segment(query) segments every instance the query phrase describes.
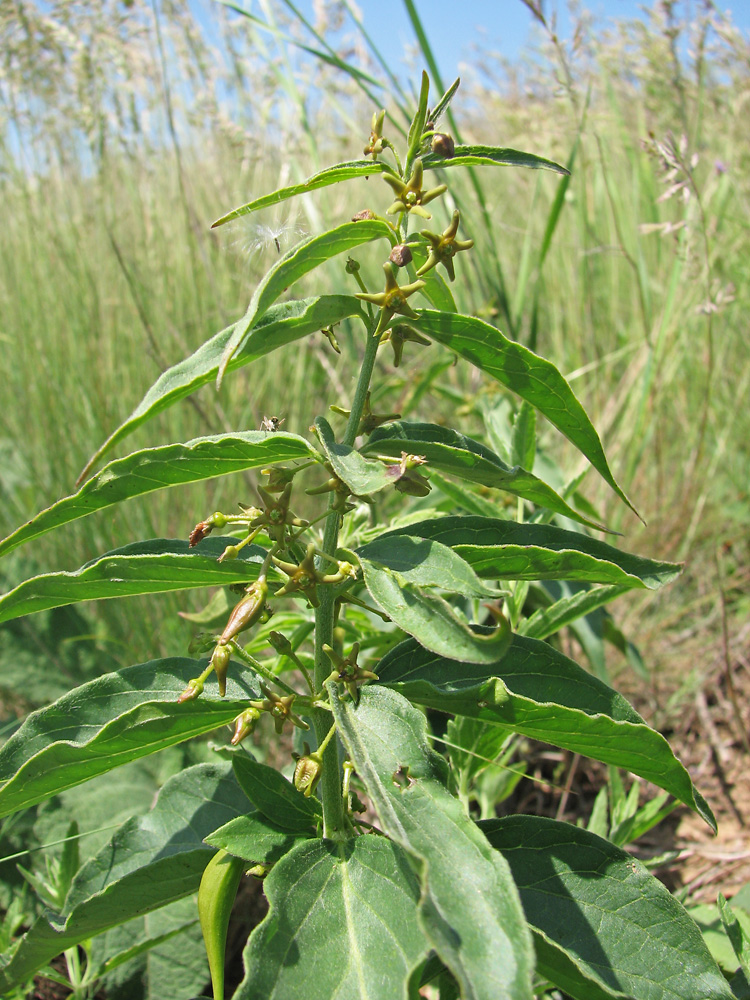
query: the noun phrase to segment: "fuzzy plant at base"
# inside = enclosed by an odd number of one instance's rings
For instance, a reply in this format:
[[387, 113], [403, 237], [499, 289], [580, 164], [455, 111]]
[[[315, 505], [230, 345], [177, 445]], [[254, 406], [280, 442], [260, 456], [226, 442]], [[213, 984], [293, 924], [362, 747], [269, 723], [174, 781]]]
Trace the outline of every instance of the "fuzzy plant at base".
[[[0, 597], [0, 622], [76, 601], [216, 587], [188, 656], [151, 661], [99, 677], [32, 715], [0, 750], [0, 815], [7, 816], [131, 762], [209, 732], [220, 746], [214, 760], [189, 766], [165, 783], [150, 813], [131, 819], [73, 873], [54, 911], [46, 909], [0, 959], [0, 991], [14, 989], [64, 951], [196, 893], [216, 1000], [224, 996], [226, 939], [235, 895], [244, 876], [262, 879], [269, 912], [247, 937], [235, 1000], [331, 999], [531, 1000], [538, 997], [728, 1000], [735, 994], [686, 911], [624, 847], [669, 812], [669, 795], [714, 825], [713, 814], [668, 744], [617, 692], [562, 653], [558, 635], [629, 589], [657, 589], [675, 579], [680, 567], [631, 554], [596, 536], [605, 530], [573, 485], [559, 492], [534, 473], [537, 412], [570, 441], [627, 506], [591, 421], [558, 368], [478, 317], [458, 312], [450, 286], [465, 279], [480, 248], [464, 230], [464, 207], [451, 179], [460, 171], [512, 166], [568, 172], [548, 159], [514, 150], [457, 143], [441, 125], [459, 82], [432, 105], [426, 73], [403, 146], [398, 148], [385, 110], [375, 110], [362, 158], [342, 163], [223, 215], [216, 225], [332, 184], [370, 175], [372, 204], [279, 255], [255, 289], [245, 315], [162, 376], [86, 467], [152, 416], [210, 382], [221, 383], [241, 367], [323, 332], [333, 351], [344, 336], [360, 346], [353, 398], [336, 401], [300, 435], [267, 416], [260, 431], [238, 431], [145, 449], [114, 461], [0, 543], [4, 553], [68, 522], [152, 491], [255, 469], [264, 481], [237, 511], [199, 512], [188, 539], [146, 539], [93, 559], [74, 573], [43, 573]], [[539, 740], [644, 778], [664, 790], [657, 807], [638, 811], [637, 791], [617, 831], [588, 829], [534, 815], [496, 815], [522, 774], [525, 740]], [[378, 383], [377, 352], [389, 344], [395, 368], [434, 343], [480, 369], [496, 393], [483, 411], [490, 446], [456, 428], [371, 409], [389, 387]], [[325, 262], [339, 262], [340, 290], [300, 300], [281, 296]]]

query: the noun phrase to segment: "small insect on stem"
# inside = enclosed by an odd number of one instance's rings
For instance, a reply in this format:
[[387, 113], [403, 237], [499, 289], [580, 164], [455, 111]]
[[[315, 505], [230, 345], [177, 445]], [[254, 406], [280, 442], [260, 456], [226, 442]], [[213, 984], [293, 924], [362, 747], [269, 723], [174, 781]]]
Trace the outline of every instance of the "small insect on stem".
[[264, 416], [259, 429], [268, 432], [274, 432], [278, 431], [285, 418], [280, 418], [276, 416]]

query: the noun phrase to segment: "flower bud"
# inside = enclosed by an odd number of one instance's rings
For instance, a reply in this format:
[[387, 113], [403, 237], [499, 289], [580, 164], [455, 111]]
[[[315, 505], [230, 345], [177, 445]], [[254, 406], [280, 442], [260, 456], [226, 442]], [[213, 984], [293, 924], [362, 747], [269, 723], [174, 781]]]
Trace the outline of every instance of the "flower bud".
[[202, 680], [199, 678], [194, 678], [189, 681], [187, 686], [177, 699], [178, 705], [190, 700], [194, 700], [199, 697], [203, 690], [204, 685]]
[[280, 654], [289, 656], [293, 652], [293, 648], [289, 639], [278, 631], [273, 630], [269, 632], [268, 637], [269, 642], [276, 652]]
[[226, 680], [228, 667], [230, 659], [230, 649], [225, 645], [218, 645], [215, 649], [211, 659], [212, 664], [218, 683], [220, 697], [224, 697], [226, 692]]
[[239, 547], [235, 545], [228, 545], [219, 557], [218, 562], [230, 561], [236, 559], [239, 554]]
[[406, 244], [399, 244], [393, 248], [389, 256], [391, 262], [399, 267], [403, 267], [409, 264], [413, 259], [410, 247]]
[[268, 587], [265, 580], [259, 580], [250, 585], [246, 590], [246, 595], [234, 608], [218, 643], [224, 645], [242, 631], [250, 627], [256, 623], [264, 612]]
[[432, 137], [431, 148], [433, 153], [443, 158], [453, 158], [455, 151], [454, 141], [450, 135], [443, 133], [437, 133]]
[[257, 707], [252, 706], [242, 712], [235, 720], [235, 726], [234, 733], [230, 742], [232, 746], [236, 746], [249, 735], [253, 732], [262, 713]]

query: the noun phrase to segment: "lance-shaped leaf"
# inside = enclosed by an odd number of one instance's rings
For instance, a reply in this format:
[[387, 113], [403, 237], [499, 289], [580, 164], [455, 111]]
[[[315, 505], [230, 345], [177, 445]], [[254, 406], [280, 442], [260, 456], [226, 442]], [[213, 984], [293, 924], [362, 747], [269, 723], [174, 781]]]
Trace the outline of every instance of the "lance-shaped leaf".
[[319, 458], [319, 453], [303, 438], [297, 435], [280, 432], [251, 431], [217, 435], [140, 451], [109, 464], [92, 478], [76, 493], [62, 499], [41, 512], [0, 543], [0, 555], [59, 526], [125, 500], [165, 488], [199, 481], [248, 469], [280, 462]]
[[221, 563], [216, 561], [228, 544], [236, 544], [237, 538], [211, 537], [200, 542], [198, 548], [190, 549], [187, 541], [176, 539], [158, 539], [135, 543], [99, 556], [74, 572], [58, 572], [36, 576], [0, 597], [0, 622], [46, 609], [88, 600], [96, 600], [247, 582], [256, 579], [266, 554], [265, 550], [255, 545], [247, 545], [240, 553], [238, 558]]
[[288, 287], [329, 259], [364, 243], [383, 238], [389, 239], [393, 233], [386, 223], [378, 220], [363, 220], [343, 224], [322, 234], [305, 239], [285, 253], [268, 271], [255, 290], [245, 315], [236, 323], [222, 354], [217, 375], [217, 385], [220, 385], [229, 364], [234, 355], [245, 347], [246, 338], [250, 336], [253, 329], [269, 308]]
[[507, 338], [496, 328], [479, 319], [461, 314], [442, 313], [432, 310], [417, 310], [418, 318], [403, 317], [403, 322], [447, 347], [485, 372], [535, 407], [576, 446], [624, 502], [637, 514], [634, 508], [612, 475], [598, 435], [581, 404], [566, 380], [555, 366], [518, 343]]
[[433, 654], [409, 638], [388, 652], [375, 667], [380, 683], [396, 690], [411, 701], [443, 712], [475, 718], [628, 770], [653, 782], [698, 812], [715, 829], [715, 820], [708, 805], [693, 785], [689, 775], [662, 735], [648, 726], [623, 697], [548, 644], [515, 634], [503, 660], [489, 669], [486, 664], [459, 662], [457, 658]]
[[376, 603], [393, 621], [427, 648], [454, 658], [493, 664], [503, 656], [510, 638], [509, 628], [500, 627], [487, 636], [476, 634], [446, 601], [431, 590], [437, 587], [466, 596], [497, 596], [498, 592], [481, 581], [466, 563], [446, 546], [429, 540], [411, 538], [407, 535], [395, 535], [373, 541], [358, 551], [366, 586]]
[[544, 168], [566, 176], [570, 171], [565, 167], [551, 160], [532, 154], [508, 148], [480, 145], [455, 145], [454, 156], [450, 158], [445, 158], [433, 153], [426, 153], [423, 158], [424, 169], [437, 169], [458, 166], [476, 166], [487, 165], [518, 166], [530, 168]]
[[414, 162], [420, 147], [427, 117], [429, 89], [429, 76], [423, 69], [421, 79], [420, 92], [416, 111], [410, 125], [407, 140], [407, 148], [404, 166], [405, 178], [411, 175]]
[[328, 686], [339, 734], [377, 812], [382, 829], [408, 853], [420, 879], [422, 893], [418, 917], [429, 942], [459, 982], [462, 996], [474, 1000], [532, 1000], [533, 950], [517, 892], [506, 863], [496, 864], [502, 855], [493, 851], [457, 799], [444, 786], [445, 762], [428, 747], [425, 717], [396, 693], [375, 685], [362, 688], [358, 706], [350, 699], [341, 699], [333, 685]]
[[424, 958], [429, 946], [416, 920], [420, 888], [402, 848], [385, 838], [365, 836], [342, 843], [319, 840], [299, 844], [277, 863], [263, 884], [269, 903], [269, 914], [250, 936], [244, 951], [245, 977], [235, 993], [234, 1000], [288, 1000], [301, 996], [308, 1000], [329, 1000], [335, 996], [347, 1000], [371, 1000], [375, 997], [391, 1000], [407, 1000], [409, 975]]
[[336, 441], [333, 431], [326, 419], [317, 416], [314, 426], [326, 456], [336, 476], [357, 496], [365, 495], [379, 490], [393, 484], [394, 480], [386, 471], [385, 467], [382, 463], [364, 458], [357, 449]]
[[604, 586], [581, 590], [571, 596], [567, 596], [555, 601], [548, 607], [540, 608], [519, 625], [519, 631], [526, 636], [541, 640], [558, 631], [566, 625], [577, 621], [626, 592], [630, 588], [622, 586]]
[[217, 829], [204, 839], [211, 846], [224, 850], [253, 864], [274, 865], [299, 842], [311, 838], [312, 832], [291, 831], [276, 824], [260, 812], [251, 812], [231, 820]]
[[145, 816], [130, 819], [117, 830], [108, 844], [80, 870], [69, 891], [63, 913], [58, 917], [39, 917], [17, 944], [0, 969], [0, 993], [25, 981], [59, 953], [109, 928], [168, 904], [196, 891], [204, 868], [213, 853], [202, 841], [218, 823], [227, 822], [247, 809], [248, 805], [227, 765], [201, 764], [186, 770], [168, 780], [161, 790], [153, 810]]
[[247, 700], [261, 696], [257, 680], [248, 670], [235, 663], [230, 665], [225, 699], [219, 698], [216, 680], [210, 677], [200, 698], [177, 705], [177, 698], [189, 681], [204, 670], [208, 662], [182, 658], [155, 660], [98, 677], [65, 695], [49, 706], [32, 713], [0, 750], [0, 817], [25, 808], [126, 763], [228, 724], [247, 706]]
[[501, 852], [509, 864], [534, 936], [538, 971], [576, 1000], [607, 1000], [626, 997], [635, 1000], [731, 1000], [733, 994], [710, 953], [695, 922], [667, 889], [630, 855], [587, 830], [542, 817], [512, 816], [479, 823], [490, 843]]
[[[252, 334], [232, 357], [227, 371], [233, 371], [279, 348], [350, 316], [363, 316], [361, 302], [353, 296], [339, 295], [326, 295], [317, 297], [291, 301], [272, 306], [253, 328]], [[211, 338], [187, 358], [163, 372], [128, 418], [119, 426], [93, 455], [79, 477], [78, 484], [85, 478], [92, 467], [117, 443], [150, 418], [214, 380], [217, 375], [220, 361], [234, 328], [234, 324]]]
[[651, 560], [622, 551], [606, 543], [577, 532], [550, 525], [518, 522], [474, 515], [435, 518], [414, 523], [383, 536], [388, 538], [396, 534], [405, 534], [439, 541], [455, 550], [480, 576], [492, 579], [563, 579], [655, 590], [675, 580], [682, 570], [681, 564]]
[[240, 752], [234, 754], [232, 762], [237, 779], [244, 792], [259, 812], [279, 826], [293, 832], [312, 832], [322, 814], [319, 799], [312, 797], [306, 797], [293, 786], [276, 768], [257, 762], [247, 754]]
[[253, 200], [229, 212], [214, 222], [211, 228], [215, 228], [236, 219], [261, 209], [267, 208], [289, 199], [339, 182], [382, 173], [395, 173], [385, 162], [362, 159], [339, 163], [312, 175], [303, 182], [282, 188]]
[[520, 466], [510, 467], [484, 445], [450, 428], [428, 423], [402, 421], [388, 424], [375, 429], [362, 449], [362, 453], [398, 457], [403, 453], [424, 455], [431, 467], [465, 481], [503, 490], [599, 530], [607, 529], [573, 510], [549, 485]]

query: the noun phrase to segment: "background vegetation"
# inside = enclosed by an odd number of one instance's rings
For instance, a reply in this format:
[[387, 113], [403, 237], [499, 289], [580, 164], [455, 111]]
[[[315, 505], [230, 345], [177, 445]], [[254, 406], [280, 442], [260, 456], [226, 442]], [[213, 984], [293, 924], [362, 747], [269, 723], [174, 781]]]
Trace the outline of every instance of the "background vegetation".
[[[477, 51], [457, 107], [463, 137], [539, 152], [572, 167], [570, 182], [529, 171], [496, 171], [479, 195], [469, 181], [460, 195], [466, 228], [479, 245], [465, 306], [549, 357], [568, 375], [599, 430], [616, 474], [649, 525], [616, 508], [592, 476], [581, 487], [595, 508], [625, 535], [625, 548], [687, 563], [682, 580], [664, 592], [619, 602], [618, 625], [639, 635], [642, 711], [668, 728], [708, 689], [748, 677], [750, 414], [747, 322], [750, 300], [750, 43], [708, 4], [691, 7], [690, 23], [674, 3], [656, 3], [647, 22], [622, 23], [610, 33], [580, 17], [572, 41], [560, 42], [535, 4], [539, 45], [509, 66], [489, 51]], [[210, 221], [254, 195], [303, 178], [325, 161], [359, 156], [346, 134], [368, 135], [371, 112], [400, 91], [387, 62], [401, 54], [374, 52], [348, 1], [319, 4], [316, 25], [302, 24], [290, 2], [260, 4], [270, 31], [215, 5], [208, 25], [197, 22], [183, 2], [140, 0], [36, 3], [31, 0], [0, 0], [0, 198], [4, 208], [0, 260], [0, 328], [4, 387], [0, 423], [0, 536], [69, 491], [90, 454], [131, 411], [158, 373], [243, 313], [256, 280], [277, 252], [275, 244], [319, 228], [315, 214], [321, 204], [331, 226], [367, 206], [368, 184], [327, 191], [293, 218], [269, 209], [260, 226], [210, 232]], [[185, 650], [193, 630], [177, 614], [186, 598], [166, 596], [54, 613], [0, 628], [0, 696], [5, 724], [93, 673]], [[303, 433], [327, 386], [340, 387], [349, 344], [340, 330], [341, 359], [322, 337], [297, 350], [293, 366], [249, 368], [228, 382], [219, 396], [208, 386], [193, 406], [175, 407], [124, 449], [183, 439], [230, 426], [259, 427], [265, 414], [284, 418], [284, 429]], [[0, 567], [3, 590], [40, 568], [69, 568], [137, 537], [184, 536], [207, 511], [244, 499], [248, 483], [216, 483], [130, 502], [126, 517], [103, 514], [47, 536]], [[482, 380], [461, 374], [433, 345], [431, 376], [418, 385], [383, 352], [388, 391], [377, 408], [433, 418], [459, 407], [480, 424]], [[287, 42], [290, 37], [365, 70], [385, 86], [364, 83]], [[551, 433], [559, 464], [573, 475], [576, 460]], [[736, 700], [729, 707], [739, 742], [742, 714]], [[609, 671], [631, 669], [610, 655]]]

